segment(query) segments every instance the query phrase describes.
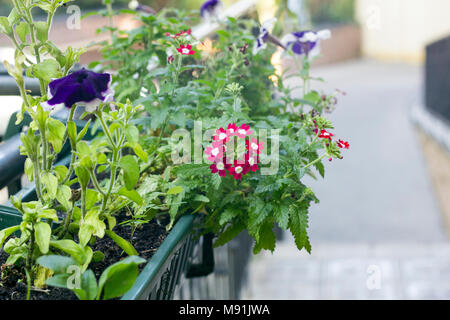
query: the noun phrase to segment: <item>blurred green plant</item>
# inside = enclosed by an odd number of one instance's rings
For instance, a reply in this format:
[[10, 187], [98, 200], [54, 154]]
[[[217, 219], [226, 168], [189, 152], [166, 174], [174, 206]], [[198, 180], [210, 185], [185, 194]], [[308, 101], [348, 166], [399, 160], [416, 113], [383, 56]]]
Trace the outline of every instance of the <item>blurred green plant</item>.
[[308, 7], [310, 11], [311, 22], [315, 25], [320, 24], [326, 24], [345, 23], [354, 21], [354, 14], [355, 0], [341, 0], [337, 1], [327, 0], [308, 0]]

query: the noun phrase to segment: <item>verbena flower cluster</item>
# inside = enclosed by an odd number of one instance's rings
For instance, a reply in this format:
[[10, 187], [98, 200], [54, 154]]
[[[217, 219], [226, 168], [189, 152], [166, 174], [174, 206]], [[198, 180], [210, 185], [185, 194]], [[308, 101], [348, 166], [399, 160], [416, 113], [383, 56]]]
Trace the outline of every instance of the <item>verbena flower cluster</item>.
[[[264, 146], [255, 138], [250, 138], [253, 132], [248, 124], [243, 124], [238, 127], [234, 123], [230, 123], [226, 129], [220, 128], [216, 130], [216, 135], [213, 136], [213, 144], [205, 149], [205, 154], [208, 155], [208, 160], [214, 163], [210, 167], [212, 173], [218, 173], [220, 177], [225, 177], [228, 173], [236, 180], [241, 180], [243, 176], [250, 172], [255, 172], [259, 169], [258, 165], [259, 161], [259, 155]], [[245, 148], [235, 151], [235, 145], [238, 150], [240, 144]], [[236, 142], [235, 136], [238, 140]]]

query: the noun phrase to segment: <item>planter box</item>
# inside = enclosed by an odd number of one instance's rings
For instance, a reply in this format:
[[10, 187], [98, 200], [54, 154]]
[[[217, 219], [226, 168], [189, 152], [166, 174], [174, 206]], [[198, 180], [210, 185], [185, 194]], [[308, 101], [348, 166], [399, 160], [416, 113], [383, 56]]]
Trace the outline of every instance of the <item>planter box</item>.
[[[157, 251], [148, 262], [138, 277], [134, 285], [122, 298], [122, 300], [167, 300], [173, 298], [176, 287], [180, 285], [180, 281], [187, 271], [191, 264], [194, 248], [199, 242], [193, 238], [192, 232], [194, 223], [194, 215], [187, 215], [181, 217], [176, 223]], [[21, 220], [21, 214], [13, 208], [0, 205], [0, 229], [2, 229], [20, 224]]]

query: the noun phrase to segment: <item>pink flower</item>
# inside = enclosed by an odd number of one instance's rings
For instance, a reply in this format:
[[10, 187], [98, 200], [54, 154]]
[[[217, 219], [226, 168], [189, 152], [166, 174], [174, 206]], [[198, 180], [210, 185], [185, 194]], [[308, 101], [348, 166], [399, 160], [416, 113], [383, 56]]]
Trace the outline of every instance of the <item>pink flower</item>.
[[217, 140], [222, 141], [225, 143], [229, 141], [229, 138], [227, 130], [223, 129], [224, 128], [220, 128], [216, 130], [216, 134], [218, 135], [213, 136], [213, 140]]
[[245, 138], [247, 136], [251, 135], [253, 132], [247, 124], [242, 124], [238, 130], [236, 132], [236, 136], [238, 136], [240, 138]]
[[239, 128], [239, 127], [236, 126], [235, 123], [231, 124], [231, 122], [228, 126], [226, 131], [227, 131], [228, 136], [232, 136], [236, 135], [236, 133]]
[[[217, 129], [213, 139], [212, 145], [205, 149], [205, 154], [209, 155], [208, 160], [214, 163], [209, 166], [212, 173], [218, 173], [221, 177], [225, 177], [228, 173], [233, 176], [234, 179], [239, 180], [250, 171], [255, 173], [259, 168], [259, 152], [263, 149], [263, 145], [256, 138], [246, 138], [253, 133], [249, 125], [243, 124], [239, 127], [230, 123], [226, 130], [222, 128]], [[242, 139], [245, 141], [246, 151], [239, 156], [241, 160], [235, 160], [231, 163], [227, 163], [226, 155], [227, 149], [226, 145], [232, 136], [237, 136], [238, 139]]]
[[222, 142], [220, 141], [213, 141], [212, 146], [213, 147], [207, 147], [205, 151], [205, 154], [209, 155], [208, 160], [213, 162], [217, 159], [219, 159], [223, 158], [224, 152], [224, 146]]
[[323, 128], [318, 136], [320, 138], [322, 138], [327, 139], [331, 141], [331, 137], [335, 136], [333, 134], [328, 132], [324, 129]]
[[191, 50], [192, 48], [192, 46], [188, 44], [186, 45], [180, 45], [180, 46], [178, 49], [177, 47], [177, 51], [183, 55], [191, 55], [195, 54], [195, 51]]
[[246, 140], [246, 143], [248, 151], [253, 154], [253, 153], [260, 154], [260, 151], [264, 148], [262, 144], [256, 138], [252, 138], [249, 142], [249, 140]]

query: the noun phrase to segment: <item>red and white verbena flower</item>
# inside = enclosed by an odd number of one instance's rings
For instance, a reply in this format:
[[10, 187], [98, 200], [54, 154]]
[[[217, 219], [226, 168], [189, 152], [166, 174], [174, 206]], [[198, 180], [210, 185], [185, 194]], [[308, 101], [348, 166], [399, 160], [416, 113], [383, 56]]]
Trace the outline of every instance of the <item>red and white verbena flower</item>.
[[319, 134], [318, 137], [320, 138], [329, 139], [327, 140], [331, 141], [333, 136], [335, 135], [331, 133], [326, 131], [325, 129], [322, 129]]
[[339, 148], [344, 148], [349, 149], [349, 143], [346, 141], [342, 141], [344, 140], [339, 139], [336, 143]]
[[[234, 179], [239, 180], [249, 172], [256, 172], [259, 168], [259, 156], [260, 152], [263, 148], [263, 145], [255, 138], [251, 138], [249, 137], [253, 132], [247, 124], [243, 124], [239, 127], [233, 123], [228, 125], [227, 129], [222, 128], [216, 129], [216, 135], [214, 135], [212, 145], [206, 148], [204, 153], [208, 155], [208, 160], [214, 163], [210, 167], [212, 173], [218, 173], [221, 177], [225, 177], [227, 173], [233, 176]], [[227, 159], [227, 150], [231, 150], [234, 149], [234, 140], [231, 140], [234, 136], [245, 141], [244, 145], [246, 150], [241, 150], [241, 154], [237, 153], [237, 159]], [[237, 149], [239, 150], [239, 140]]]
[[195, 51], [192, 50], [192, 46], [189, 44], [183, 45], [182, 43], [178, 49], [177, 47], [177, 51], [183, 55], [191, 55], [195, 54]]

